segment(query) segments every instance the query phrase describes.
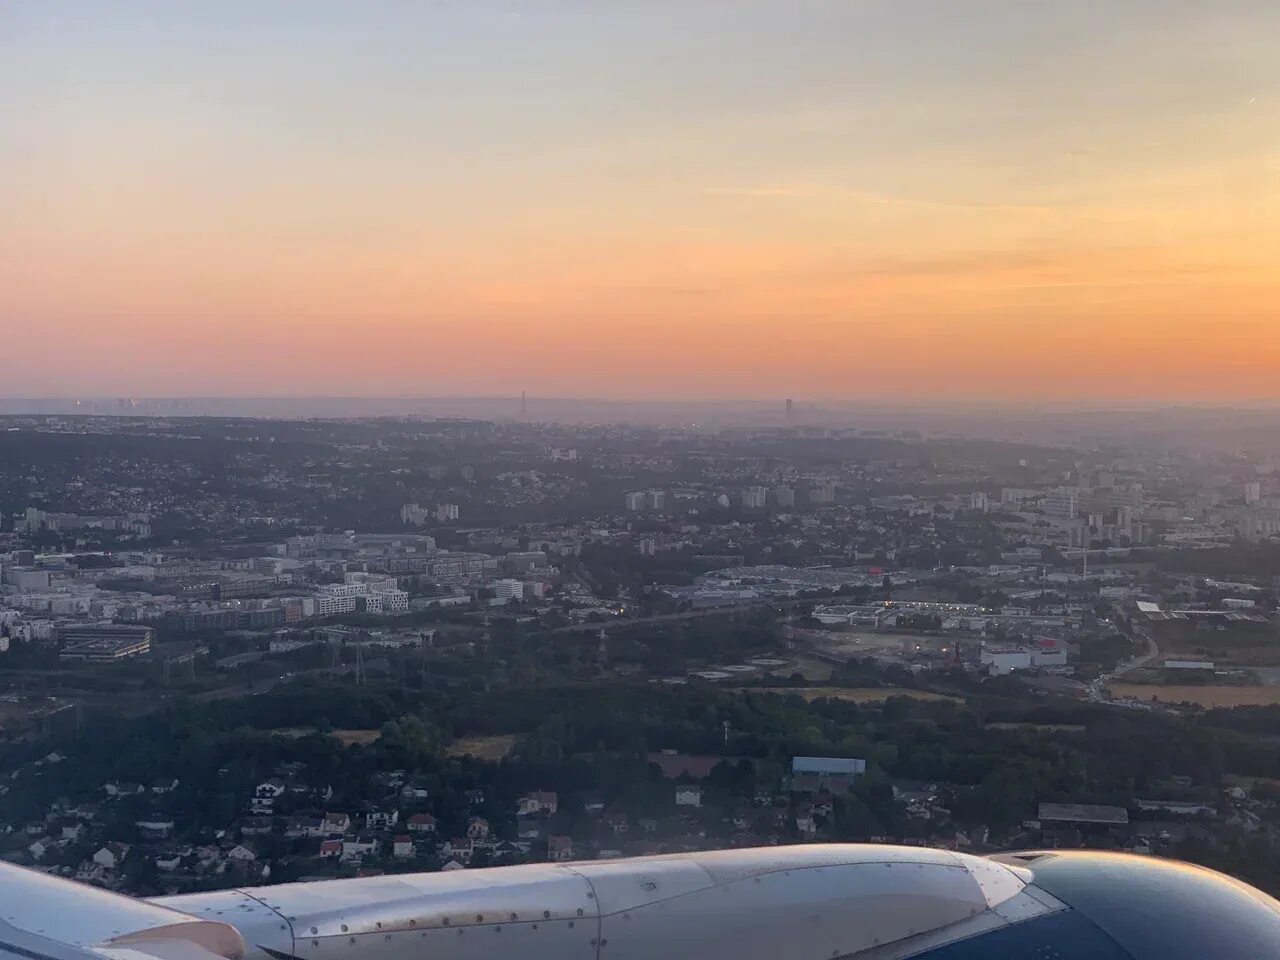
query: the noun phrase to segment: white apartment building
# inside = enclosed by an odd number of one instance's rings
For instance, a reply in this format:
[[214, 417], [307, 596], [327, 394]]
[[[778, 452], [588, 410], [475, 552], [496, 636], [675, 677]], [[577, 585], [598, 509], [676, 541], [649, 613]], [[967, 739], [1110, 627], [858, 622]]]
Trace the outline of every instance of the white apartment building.
[[1043, 512], [1048, 516], [1064, 519], [1076, 519], [1079, 514], [1079, 489], [1068, 487], [1059, 487], [1045, 496], [1042, 502]]
[[400, 511], [401, 521], [409, 525], [422, 526], [426, 524], [430, 516], [429, 511], [425, 508], [415, 503], [403, 505]]
[[399, 589], [395, 577], [383, 575], [354, 572], [345, 574], [345, 583], [322, 585], [316, 597], [316, 612], [321, 616], [354, 612], [362, 607], [366, 613], [395, 613], [406, 612], [409, 608], [409, 594]]
[[810, 500], [814, 503], [835, 503], [836, 491], [835, 483], [823, 483], [811, 489], [810, 494]]
[[524, 599], [524, 584], [521, 580], [509, 579], [496, 580], [492, 585], [497, 599], [507, 601]]

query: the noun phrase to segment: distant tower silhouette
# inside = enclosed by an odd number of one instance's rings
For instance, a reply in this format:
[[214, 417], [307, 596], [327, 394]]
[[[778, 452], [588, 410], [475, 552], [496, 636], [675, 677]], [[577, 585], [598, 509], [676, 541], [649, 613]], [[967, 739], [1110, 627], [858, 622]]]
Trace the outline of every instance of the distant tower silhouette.
[[792, 398], [787, 398], [785, 402], [785, 416], [788, 423], [794, 423], [794, 406]]
[[528, 418], [527, 401], [527, 396], [525, 391], [522, 391], [521, 397], [520, 412], [521, 419], [527, 422]]
[[597, 659], [599, 666], [603, 668], [608, 663], [608, 638], [605, 630], [601, 629], [599, 633], [599, 641], [597, 651]]

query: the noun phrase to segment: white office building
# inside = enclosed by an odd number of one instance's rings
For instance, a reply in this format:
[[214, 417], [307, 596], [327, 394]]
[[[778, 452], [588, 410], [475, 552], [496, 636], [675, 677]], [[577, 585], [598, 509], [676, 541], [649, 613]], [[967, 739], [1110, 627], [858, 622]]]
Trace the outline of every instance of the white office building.
[[980, 662], [987, 667], [992, 674], [998, 676], [1007, 674], [1017, 670], [1030, 668], [1032, 663], [1030, 650], [1002, 649], [984, 649], [980, 655]]

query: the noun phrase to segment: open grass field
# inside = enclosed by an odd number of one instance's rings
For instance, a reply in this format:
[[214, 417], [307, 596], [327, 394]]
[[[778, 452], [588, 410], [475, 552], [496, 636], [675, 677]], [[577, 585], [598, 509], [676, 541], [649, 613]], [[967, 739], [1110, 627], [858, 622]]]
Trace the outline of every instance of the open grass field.
[[832, 664], [818, 659], [802, 656], [794, 657], [794, 666], [787, 669], [787, 673], [798, 672], [808, 680], [821, 682], [831, 679], [833, 668]]
[[777, 687], [771, 688], [737, 688], [739, 692], [754, 693], [795, 694], [809, 701], [821, 699], [833, 699], [858, 703], [876, 703], [881, 702], [893, 696], [903, 696], [925, 701], [943, 701], [964, 702], [957, 698], [931, 692], [900, 688]]
[[1114, 683], [1109, 688], [1112, 696], [1148, 701], [1153, 699], [1167, 703], [1191, 702], [1207, 707], [1230, 707], [1280, 704], [1280, 686], [1210, 686], [1188, 685], [1166, 686]]
[[446, 754], [450, 756], [469, 756], [488, 761], [497, 761], [506, 757], [512, 750], [518, 738], [514, 735], [496, 735], [459, 738], [445, 748]]
[[[332, 736], [345, 746], [360, 745], [367, 745], [377, 741], [381, 736], [380, 731], [369, 729], [339, 729], [333, 731]], [[311, 735], [317, 731], [314, 727], [290, 727], [286, 728], [275, 728], [270, 732], [274, 735], [295, 739]]]
[[274, 736], [282, 737], [290, 739], [298, 739], [313, 734], [316, 730], [311, 727], [283, 727], [271, 729], [270, 733]]

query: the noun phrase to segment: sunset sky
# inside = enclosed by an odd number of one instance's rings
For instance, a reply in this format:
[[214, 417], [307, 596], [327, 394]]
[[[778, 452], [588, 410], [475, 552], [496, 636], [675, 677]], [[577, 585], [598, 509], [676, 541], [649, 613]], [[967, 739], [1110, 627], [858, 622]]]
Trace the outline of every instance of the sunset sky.
[[9, 2], [0, 2], [0, 340], [4, 395], [513, 394], [616, 397], [974, 398], [1243, 400], [1280, 397], [1280, 2], [980, 0], [420, 0], [416, 2]]

